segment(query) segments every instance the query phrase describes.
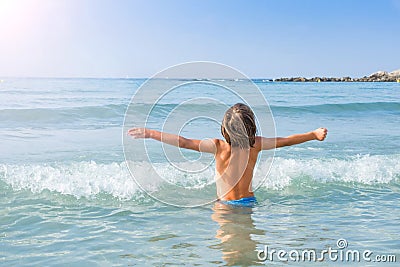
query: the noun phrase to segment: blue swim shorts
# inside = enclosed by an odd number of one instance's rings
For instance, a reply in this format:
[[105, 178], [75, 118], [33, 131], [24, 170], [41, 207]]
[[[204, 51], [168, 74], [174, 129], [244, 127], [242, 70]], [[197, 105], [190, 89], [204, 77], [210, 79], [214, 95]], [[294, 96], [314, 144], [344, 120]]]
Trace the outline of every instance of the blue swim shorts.
[[222, 203], [231, 205], [236, 206], [249, 207], [253, 207], [257, 202], [256, 198], [253, 196], [251, 197], [247, 197], [236, 200], [221, 201]]

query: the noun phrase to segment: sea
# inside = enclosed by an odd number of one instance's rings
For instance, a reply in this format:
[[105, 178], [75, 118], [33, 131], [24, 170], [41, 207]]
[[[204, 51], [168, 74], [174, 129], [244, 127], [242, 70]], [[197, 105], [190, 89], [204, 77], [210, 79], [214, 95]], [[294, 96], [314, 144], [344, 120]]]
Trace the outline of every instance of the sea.
[[[288, 83], [257, 79], [253, 81], [267, 101], [273, 118], [276, 137], [311, 131], [319, 127], [327, 127], [328, 135], [324, 142], [312, 141], [295, 146], [278, 149], [257, 167], [258, 184], [255, 193], [257, 204], [245, 207], [228, 205], [213, 201], [189, 207], [167, 203], [154, 196], [162, 191], [169, 196], [174, 196], [174, 183], [184, 186], [186, 191], [195, 190], [198, 197], [213, 195], [213, 160], [204, 172], [182, 174], [167, 157], [159, 155], [156, 141], [149, 140], [147, 148], [152, 158], [145, 165], [140, 158], [130, 157], [131, 165], [126, 160], [126, 129], [139, 125], [132, 118], [125, 120], [132, 98], [147, 79], [47, 78], [0, 78], [0, 266], [338, 266], [398, 266], [400, 259], [400, 83]], [[188, 138], [222, 138], [218, 127], [224, 111], [217, 105], [205, 102], [191, 105], [184, 113], [198, 119], [182, 126], [181, 134]], [[146, 126], [159, 130], [169, 113], [182, 102], [192, 98], [217, 97], [234, 101], [222, 91], [217, 93], [203, 81], [201, 85], [195, 82], [188, 85], [192, 90], [182, 90], [168, 101], [154, 105], [156, 110]], [[190, 152], [182, 160], [186, 167], [198, 168], [196, 152]], [[155, 179], [147, 169], [149, 164], [168, 179], [160, 183], [151, 183]], [[151, 190], [137, 182], [138, 175], [151, 184]], [[220, 120], [207, 120], [203, 115], [208, 113]], [[127, 150], [135, 152], [136, 145]]]

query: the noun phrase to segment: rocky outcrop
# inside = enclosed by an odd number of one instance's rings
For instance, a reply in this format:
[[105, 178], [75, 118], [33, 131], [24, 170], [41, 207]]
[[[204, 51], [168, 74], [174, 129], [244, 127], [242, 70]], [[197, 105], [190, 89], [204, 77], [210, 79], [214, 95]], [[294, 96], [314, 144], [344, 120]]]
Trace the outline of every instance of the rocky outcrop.
[[279, 82], [400, 82], [400, 69], [391, 72], [381, 71], [376, 72], [371, 74], [371, 75], [360, 78], [343, 77], [339, 78], [331, 77], [318, 77], [308, 78], [303, 77], [281, 78], [273, 80]]
[[388, 75], [394, 77], [400, 78], [400, 69], [398, 70], [396, 70], [389, 73]]

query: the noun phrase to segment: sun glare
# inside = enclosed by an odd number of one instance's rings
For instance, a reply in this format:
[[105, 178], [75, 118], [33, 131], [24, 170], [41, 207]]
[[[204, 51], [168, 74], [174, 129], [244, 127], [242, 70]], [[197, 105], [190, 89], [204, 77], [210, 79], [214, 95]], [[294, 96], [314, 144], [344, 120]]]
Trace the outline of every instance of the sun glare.
[[22, 38], [29, 32], [34, 28], [37, 27], [40, 19], [42, 9], [39, 1], [33, 0], [0, 0], [0, 33], [3, 38], [7, 38], [15, 40]]
[[4, 18], [12, 15], [18, 8], [22, 3], [23, 5], [23, 1], [13, 0], [0, 0], [0, 19], [4, 19]]

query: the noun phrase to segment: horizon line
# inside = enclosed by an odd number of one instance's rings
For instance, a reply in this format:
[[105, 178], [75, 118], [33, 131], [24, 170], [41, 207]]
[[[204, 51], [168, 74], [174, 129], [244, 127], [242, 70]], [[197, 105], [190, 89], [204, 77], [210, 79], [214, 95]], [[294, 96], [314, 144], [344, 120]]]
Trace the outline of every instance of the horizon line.
[[[127, 79], [125, 80], [134, 79], [150, 79], [153, 77], [132, 77], [128, 76], [124, 77], [120, 76], [121, 77], [109, 77], [103, 76], [105, 77], [95, 76], [0, 76], [0, 80], [9, 79]], [[290, 76], [268, 77], [248, 77], [252, 80], [264, 79], [265, 80], [273, 80], [283, 78], [340, 78], [344, 77], [357, 78], [367, 77], [370, 75], [358, 76], [353, 76], [349, 75], [341, 76], [324, 75], [310, 76], [302, 76], [296, 75], [298, 76]], [[187, 80], [195, 79], [202, 80], [215, 80], [219, 79], [224, 80], [236, 80], [234, 79], [242, 80], [246, 80], [242, 78], [244, 77], [239, 78], [235, 78], [219, 77], [208, 78], [204, 77], [205, 78], [193, 77], [189, 78], [185, 77], [169, 77], [161, 78], [154, 78], [157, 79], [167, 79], [174, 80], [172, 79]]]

